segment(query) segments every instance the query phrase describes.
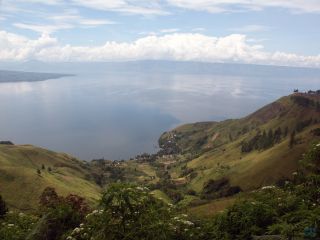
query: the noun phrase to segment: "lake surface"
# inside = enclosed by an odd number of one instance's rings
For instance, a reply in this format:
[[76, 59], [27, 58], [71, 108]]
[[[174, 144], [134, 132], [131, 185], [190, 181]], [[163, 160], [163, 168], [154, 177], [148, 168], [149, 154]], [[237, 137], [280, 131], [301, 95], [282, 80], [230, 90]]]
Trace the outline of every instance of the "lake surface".
[[157, 141], [161, 133], [183, 123], [242, 117], [273, 101], [282, 96], [290, 94], [295, 87], [304, 90], [320, 88], [320, 78], [314, 77], [306, 77], [244, 76], [235, 76], [207, 74], [160, 73], [154, 72], [145, 73], [139, 72], [98, 73], [83, 71], [76, 76], [38, 82], [6, 83], [0, 84], [0, 140], [10, 140], [18, 144], [32, 144], [56, 151], [69, 153], [81, 159], [88, 160], [97, 158], [114, 159], [127, 159], [143, 152], [155, 152], [157, 145]]

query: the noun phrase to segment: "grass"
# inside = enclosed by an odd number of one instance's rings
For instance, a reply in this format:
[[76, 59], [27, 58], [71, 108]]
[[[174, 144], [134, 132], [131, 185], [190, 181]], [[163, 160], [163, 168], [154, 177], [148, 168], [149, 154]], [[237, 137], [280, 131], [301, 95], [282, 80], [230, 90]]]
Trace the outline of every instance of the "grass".
[[[94, 183], [86, 179], [87, 170], [83, 167], [83, 163], [68, 155], [54, 152], [28, 145], [12, 146], [0, 145], [0, 192], [11, 208], [27, 211], [32, 211], [36, 209], [38, 205], [38, 200], [40, 195], [45, 188], [49, 186], [55, 188], [58, 194], [65, 195], [72, 193], [85, 197], [93, 205], [100, 197], [100, 193], [101, 189]], [[39, 176], [36, 169], [40, 169], [41, 173]], [[46, 169], [49, 167], [53, 170], [50, 172]], [[45, 165], [45, 170], [42, 170], [42, 165]]]
[[163, 191], [159, 190], [155, 190], [150, 193], [154, 196], [154, 197], [163, 201], [166, 203], [172, 203], [172, 201]]
[[188, 209], [188, 213], [192, 216], [198, 217], [201, 218], [209, 218], [224, 210], [228, 207], [229, 207], [235, 202], [237, 198], [235, 197], [231, 197], [233, 198], [225, 198], [214, 200], [209, 203], [204, 204], [199, 206], [191, 207]]
[[[289, 143], [289, 136], [299, 121], [307, 120], [311, 118], [320, 122], [320, 115], [315, 108], [309, 107], [304, 107], [294, 104], [290, 96], [284, 97], [273, 103], [266, 106], [245, 118], [236, 120], [228, 120], [221, 122], [209, 122], [184, 125], [173, 130], [173, 133], [177, 136], [177, 144], [183, 151], [194, 152], [195, 157], [187, 163], [187, 167], [193, 169], [197, 172], [197, 176], [186, 184], [191, 188], [198, 192], [202, 190], [204, 183], [211, 179], [216, 179], [225, 176], [231, 180], [231, 184], [239, 186], [245, 191], [249, 191], [265, 185], [273, 184], [280, 179], [292, 177], [292, 173], [297, 169], [299, 160], [312, 141], [317, 138], [310, 133], [312, 129], [320, 127], [320, 124], [314, 124], [296, 135], [296, 139], [300, 138], [299, 143], [291, 149], [288, 147]], [[274, 130], [279, 127], [283, 130], [288, 127], [289, 131], [288, 136], [282, 139], [280, 143], [275, 145], [271, 148], [263, 151], [253, 151], [247, 154], [241, 153], [241, 142], [251, 138], [256, 134], [258, 127], [261, 131], [270, 129]], [[178, 178], [180, 171], [179, 165], [169, 171], [172, 177]], [[169, 132], [162, 136], [163, 139], [174, 134]], [[201, 139], [207, 140], [201, 143]], [[319, 95], [316, 100], [320, 101]]]

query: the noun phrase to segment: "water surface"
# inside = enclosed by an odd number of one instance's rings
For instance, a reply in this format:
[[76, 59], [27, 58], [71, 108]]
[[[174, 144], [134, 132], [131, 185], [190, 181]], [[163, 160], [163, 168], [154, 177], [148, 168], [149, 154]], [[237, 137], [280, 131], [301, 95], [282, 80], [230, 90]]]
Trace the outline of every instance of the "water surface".
[[82, 71], [77, 76], [39, 82], [7, 83], [0, 84], [0, 140], [10, 140], [18, 144], [33, 144], [61, 152], [66, 152], [82, 159], [88, 160], [96, 158], [115, 159], [125, 159], [143, 152], [152, 152], [156, 150], [157, 140], [161, 133], [183, 123], [242, 117], [256, 110], [266, 104], [284, 95], [290, 94], [294, 88], [306, 90], [319, 88], [320, 78], [261, 76], [235, 76], [208, 74], [159, 73], [155, 72], [122, 72], [114, 73]]

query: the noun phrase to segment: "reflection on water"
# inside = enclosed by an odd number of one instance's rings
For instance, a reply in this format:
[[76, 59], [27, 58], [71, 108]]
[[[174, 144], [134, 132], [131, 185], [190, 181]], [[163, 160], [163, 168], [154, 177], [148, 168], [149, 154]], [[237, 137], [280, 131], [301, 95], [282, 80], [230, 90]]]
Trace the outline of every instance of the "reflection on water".
[[218, 120], [241, 117], [278, 98], [291, 92], [293, 88], [306, 89], [318, 89], [319, 79], [289, 79], [246, 77], [203, 75], [163, 74], [144, 74], [140, 73], [130, 74], [98, 74], [88, 73], [66, 78], [41, 82], [23, 83], [6, 83], [0, 84], [0, 140], [11, 140], [17, 143], [28, 143], [45, 147], [57, 151], [67, 152], [83, 159], [101, 158], [114, 159], [128, 158], [138, 153], [154, 151], [158, 138], [162, 132], [182, 123], [198, 121]]

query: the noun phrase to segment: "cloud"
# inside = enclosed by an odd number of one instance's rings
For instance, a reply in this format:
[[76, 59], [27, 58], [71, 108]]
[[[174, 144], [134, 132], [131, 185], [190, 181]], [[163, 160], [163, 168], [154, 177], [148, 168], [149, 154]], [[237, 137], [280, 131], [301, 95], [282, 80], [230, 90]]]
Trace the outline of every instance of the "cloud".
[[69, 6], [83, 7], [101, 11], [109, 11], [118, 12], [126, 14], [143, 15], [166, 15], [171, 14], [173, 7], [197, 11], [203, 11], [213, 13], [249, 11], [260, 11], [267, 8], [278, 8], [287, 9], [294, 13], [320, 13], [320, 0], [67, 0], [12, 0], [10, 4], [33, 4], [42, 5], [71, 7]]
[[40, 33], [45, 33], [49, 34], [55, 32], [59, 30], [65, 29], [69, 29], [73, 28], [73, 25], [68, 24], [64, 24], [46, 25], [31, 24], [19, 23], [13, 23], [13, 27], [14, 26], [18, 28], [25, 29], [33, 31]]
[[169, 29], [163, 29], [159, 31], [162, 33], [173, 33], [178, 32], [181, 30], [176, 28], [171, 28]]
[[105, 19], [101, 19], [87, 18], [80, 16], [77, 10], [67, 10], [64, 12], [60, 13], [60, 15], [54, 14], [50, 14], [46, 16], [42, 16], [45, 21], [49, 23], [45, 24], [21, 23], [13, 23], [12, 25], [16, 27], [21, 29], [25, 29], [33, 31], [40, 33], [45, 33], [50, 34], [62, 30], [66, 29], [70, 29], [78, 27], [84, 28], [91, 27], [95, 27], [105, 25], [117, 24], [116, 22]]
[[245, 25], [247, 26], [243, 26], [238, 28], [233, 28], [229, 29], [230, 31], [235, 32], [242, 33], [259, 32], [265, 31], [269, 30], [269, 27], [262, 25]]
[[167, 15], [170, 13], [163, 9], [162, 5], [160, 4], [160, 0], [107, 0], [109, 1], [103, 0], [72, 0], [72, 3], [76, 5], [97, 10], [119, 12], [128, 14], [151, 15]]
[[266, 64], [296, 66], [320, 67], [320, 55], [316, 56], [303, 56], [291, 53], [277, 52], [272, 53], [264, 51], [263, 46], [250, 43], [245, 35], [239, 34], [234, 34], [223, 37], [214, 37], [201, 34], [191, 33], [175, 33], [162, 36], [151, 36], [143, 37], [132, 42], [107, 42], [103, 45], [90, 47], [86, 46], [79, 46], [63, 45], [56, 39], [47, 34], [43, 34], [37, 39], [30, 39], [16, 34], [0, 31], [0, 60], [5, 61], [22, 61], [31, 59], [45, 61], [115, 61], [144, 60], [148, 59], [157, 60], [196, 61], [211, 62], [228, 62], [245, 63]]
[[213, 13], [227, 12], [242, 11], [258, 11], [267, 8], [279, 8], [288, 9], [292, 12], [297, 13], [320, 13], [320, 0], [257, 0], [195, 0], [167, 0], [168, 3], [173, 6], [186, 9], [200, 11], [205, 11]]

